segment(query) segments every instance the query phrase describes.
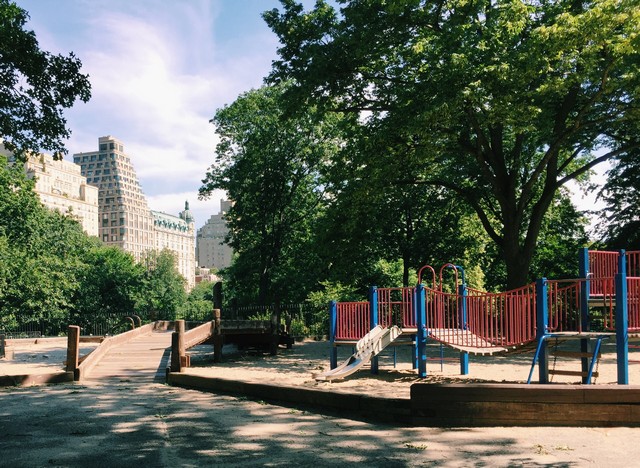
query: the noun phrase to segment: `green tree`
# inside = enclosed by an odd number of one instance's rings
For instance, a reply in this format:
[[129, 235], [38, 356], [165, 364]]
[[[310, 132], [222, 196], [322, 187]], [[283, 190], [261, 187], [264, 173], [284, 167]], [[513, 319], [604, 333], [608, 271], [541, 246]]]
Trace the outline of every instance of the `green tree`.
[[41, 50], [34, 32], [23, 29], [29, 17], [27, 12], [9, 0], [0, 0], [0, 134], [7, 148], [23, 160], [29, 151], [48, 150], [59, 156], [67, 152], [62, 141], [70, 136], [62, 110], [73, 106], [74, 102], [79, 99], [86, 103], [90, 97], [90, 85], [87, 75], [80, 74], [81, 62], [71, 52], [69, 56], [55, 55]]
[[155, 319], [168, 320], [174, 320], [177, 312], [186, 300], [185, 279], [179, 272], [177, 268], [175, 254], [166, 248], [161, 251], [148, 251], [140, 262], [145, 270], [143, 277], [140, 293], [137, 304], [137, 310]]
[[[331, 194], [326, 216], [319, 234], [319, 243], [324, 246], [325, 263], [331, 265], [329, 279], [353, 285], [363, 292], [371, 284], [386, 286], [411, 285], [414, 281], [410, 275], [426, 263], [436, 266], [452, 262], [470, 267], [480, 262], [479, 255], [486, 243], [481, 228], [466, 205], [455, 198], [455, 194], [439, 187], [398, 182], [419, 169], [414, 146], [409, 138], [402, 138], [387, 131], [361, 129], [360, 133], [350, 138], [350, 144], [338, 155], [339, 159], [326, 167], [327, 192]], [[400, 259], [402, 274], [400, 279], [391, 283], [387, 275], [381, 275], [380, 262], [395, 264]]]
[[608, 248], [617, 249], [640, 250], [640, 154], [636, 153], [634, 157], [614, 161], [614, 165], [608, 173], [607, 181], [600, 194], [601, 199], [605, 202], [605, 207], [600, 214], [603, 221], [600, 225], [598, 231], [603, 233], [599, 240], [603, 241]]
[[[132, 255], [119, 248], [104, 246], [95, 240], [93, 246], [84, 257], [85, 266], [81, 271], [81, 284], [74, 302], [75, 306], [72, 322], [82, 327], [86, 332], [90, 331], [93, 324], [100, 322], [112, 326], [119, 325], [123, 317], [134, 313], [137, 299], [142, 292], [144, 270], [141, 265], [136, 263]], [[116, 330], [107, 330], [111, 332]]]
[[79, 273], [83, 267], [83, 258], [90, 245], [89, 239], [83, 232], [79, 223], [66, 215], [46, 209], [40, 202], [33, 189], [33, 181], [27, 179], [21, 165], [8, 165], [6, 158], [0, 157], [0, 268], [4, 279], [0, 284], [0, 323], [6, 326], [12, 325], [39, 324], [45, 334], [58, 333], [68, 321], [70, 313], [74, 306], [74, 298], [79, 289]]
[[188, 294], [186, 300], [179, 309], [178, 314], [179, 318], [189, 320], [204, 321], [212, 319], [213, 305], [213, 283], [209, 281], [202, 281], [194, 286]]
[[323, 202], [324, 194], [319, 169], [338, 148], [340, 118], [336, 115], [320, 120], [313, 108], [292, 119], [286, 118], [281, 100], [283, 86], [272, 86], [244, 93], [232, 104], [217, 111], [213, 121], [220, 139], [216, 149], [216, 160], [207, 173], [200, 191], [201, 197], [206, 197], [215, 189], [224, 189], [234, 203], [227, 216], [230, 232], [230, 244], [238, 256], [227, 273], [229, 290], [244, 291], [245, 295], [263, 305], [289, 297], [298, 289], [297, 283], [302, 277], [313, 278], [314, 255], [309, 246], [312, 239], [313, 227]]
[[322, 0], [308, 13], [295, 0], [282, 0], [283, 9], [266, 12], [264, 18], [283, 44], [269, 80], [292, 80], [286, 97], [294, 111], [314, 104], [328, 111], [355, 112], [367, 125], [398, 129], [413, 139], [423, 168], [397, 182], [440, 186], [454, 192], [474, 210], [505, 264], [508, 287], [520, 286], [528, 280], [538, 238], [547, 213], [559, 189], [572, 180], [586, 177], [593, 166], [613, 157], [626, 157], [639, 147], [640, 41], [640, 11], [636, 0], [545, 1], [511, 0], [484, 2], [461, 0], [423, 1], [342, 0], [340, 14]]

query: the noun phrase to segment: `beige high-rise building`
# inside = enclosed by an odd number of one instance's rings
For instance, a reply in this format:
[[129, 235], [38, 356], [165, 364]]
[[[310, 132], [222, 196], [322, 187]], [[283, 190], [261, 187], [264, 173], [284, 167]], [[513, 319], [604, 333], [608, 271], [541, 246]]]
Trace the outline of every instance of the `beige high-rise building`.
[[[82, 176], [80, 166], [65, 160], [55, 160], [52, 156], [45, 154], [34, 154], [29, 156], [25, 166], [26, 176], [35, 180], [34, 190], [38, 195], [43, 205], [67, 215], [71, 216], [81, 223], [83, 230], [89, 235], [98, 237], [98, 189], [88, 184], [86, 178]], [[0, 144], [2, 148], [2, 154], [13, 156]]]
[[136, 260], [140, 261], [148, 250], [161, 250], [166, 247], [176, 254], [178, 270], [186, 279], [189, 287], [193, 286], [195, 274], [194, 221], [188, 208], [178, 217], [150, 210], [130, 158], [124, 151], [124, 146], [121, 141], [111, 136], [105, 136], [98, 139], [98, 151], [86, 152], [74, 154], [74, 161], [79, 164], [83, 175], [87, 178], [87, 182], [99, 188], [98, 200], [99, 210], [99, 236], [105, 244], [117, 246], [133, 254]]
[[194, 219], [190, 211], [188, 202], [185, 202], [185, 210], [180, 213], [178, 217], [157, 211], [151, 211], [154, 219], [155, 242], [155, 250], [160, 251], [166, 248], [174, 252], [176, 259], [178, 269], [183, 275], [187, 279], [189, 288], [195, 285], [195, 279], [196, 267], [195, 254]]
[[211, 216], [204, 226], [198, 230], [196, 238], [196, 254], [198, 266], [206, 268], [214, 268], [219, 270], [231, 266], [233, 255], [233, 250], [229, 245], [225, 243], [225, 239], [229, 231], [225, 217], [232, 205], [231, 201], [221, 200], [221, 209], [219, 213]]

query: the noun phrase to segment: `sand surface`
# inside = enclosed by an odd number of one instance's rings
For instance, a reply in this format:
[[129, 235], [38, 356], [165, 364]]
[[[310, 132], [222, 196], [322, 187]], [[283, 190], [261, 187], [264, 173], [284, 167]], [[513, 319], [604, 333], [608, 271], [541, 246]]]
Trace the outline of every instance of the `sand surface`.
[[[0, 441], [1, 465], [30, 466], [235, 466], [313, 465], [324, 466], [361, 464], [368, 466], [532, 466], [568, 466], [626, 467], [640, 465], [639, 428], [419, 428], [388, 425], [294, 409], [236, 396], [218, 395], [155, 384], [136, 386], [125, 380], [114, 382], [0, 389], [0, 416], [4, 432]], [[311, 375], [328, 368], [328, 343], [309, 341], [281, 351], [276, 357], [261, 353], [240, 352], [226, 346], [225, 363], [215, 365], [209, 361], [211, 348], [203, 346], [193, 350], [194, 366], [190, 373], [254, 381], [327, 388], [337, 392], [355, 392], [408, 398], [410, 385], [418, 380], [410, 362], [410, 349], [397, 349], [397, 365], [393, 368], [393, 351], [381, 356], [380, 373], [377, 377], [364, 370], [341, 382], [316, 382]], [[525, 382], [529, 371], [531, 354], [500, 357], [472, 357], [469, 376], [460, 376], [456, 353], [447, 350], [442, 368], [439, 359], [429, 360], [427, 381], [461, 381]], [[15, 361], [0, 360], [0, 373], [22, 373], [29, 369], [62, 369], [65, 348], [48, 345], [17, 347]], [[599, 383], [615, 382], [615, 357], [608, 345], [599, 366]], [[640, 364], [630, 364], [631, 383], [640, 385]], [[578, 368], [578, 361], [562, 359], [555, 363], [556, 367]], [[338, 357], [346, 359], [350, 349], [342, 348]], [[430, 357], [438, 358], [438, 346], [429, 350]]]

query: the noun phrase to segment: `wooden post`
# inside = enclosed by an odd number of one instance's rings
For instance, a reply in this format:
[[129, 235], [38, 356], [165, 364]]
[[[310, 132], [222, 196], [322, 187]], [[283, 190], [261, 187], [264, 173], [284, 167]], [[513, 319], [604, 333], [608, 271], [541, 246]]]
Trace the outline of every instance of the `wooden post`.
[[277, 303], [273, 305], [273, 310], [271, 316], [271, 334], [270, 355], [274, 356], [277, 355], [277, 351], [279, 343], [280, 330], [278, 305]]
[[66, 369], [67, 372], [76, 372], [79, 364], [79, 349], [80, 327], [71, 324], [68, 328], [67, 360]]
[[287, 313], [285, 317], [285, 331], [286, 341], [287, 339], [286, 345], [287, 349], [291, 349], [293, 344], [293, 340], [294, 340], [292, 333], [292, 318], [291, 313]]
[[172, 334], [171, 368], [171, 372], [181, 372], [185, 358], [185, 351], [184, 338], [185, 324], [185, 320], [175, 320], [175, 330]]
[[4, 358], [6, 354], [5, 348], [6, 349], [5, 335], [4, 334], [0, 334], [0, 358]]
[[221, 309], [214, 309], [213, 313], [214, 317], [213, 344], [214, 342], [214, 362], [218, 363], [222, 362], [222, 357], [223, 337], [221, 329]]

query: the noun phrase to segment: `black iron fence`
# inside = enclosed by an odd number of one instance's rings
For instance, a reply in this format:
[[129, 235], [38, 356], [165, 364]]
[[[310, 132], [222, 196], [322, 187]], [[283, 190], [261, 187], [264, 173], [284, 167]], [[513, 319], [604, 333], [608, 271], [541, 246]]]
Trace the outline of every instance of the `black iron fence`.
[[70, 317], [66, 320], [48, 320], [44, 319], [34, 322], [20, 323], [14, 326], [6, 326], [0, 329], [0, 334], [5, 335], [6, 339], [66, 336], [68, 325], [79, 325], [83, 336], [100, 336], [118, 334], [131, 328], [132, 322], [138, 327], [138, 317], [140, 322], [146, 323], [150, 320], [156, 320], [148, 314], [135, 315], [131, 313], [104, 313], [91, 316]]

